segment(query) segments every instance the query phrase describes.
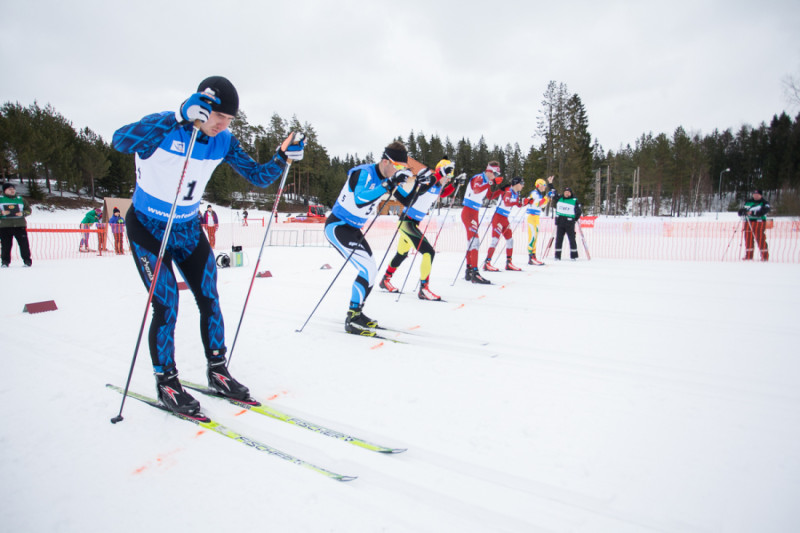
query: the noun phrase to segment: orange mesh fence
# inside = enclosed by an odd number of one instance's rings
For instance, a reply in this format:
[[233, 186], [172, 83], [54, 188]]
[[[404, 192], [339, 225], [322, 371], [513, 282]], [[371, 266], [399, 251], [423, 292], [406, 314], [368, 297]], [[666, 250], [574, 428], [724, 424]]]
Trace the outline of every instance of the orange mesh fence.
[[[653, 218], [633, 219], [586, 217], [580, 220], [584, 237], [593, 259], [669, 260], [688, 261], [740, 261], [744, 255], [743, 221], [693, 221], [689, 219], [659, 219]], [[112, 228], [84, 229], [71, 225], [41, 225], [30, 224], [28, 230], [32, 256], [35, 260], [106, 257], [115, 255], [115, 244]], [[771, 219], [765, 227], [770, 261], [785, 263], [800, 263], [800, 220]], [[466, 250], [466, 234], [458, 212], [451, 212], [448, 216], [422, 220], [420, 227], [438, 251], [462, 253]], [[302, 223], [283, 223], [272, 226], [267, 241], [267, 246], [329, 246], [324, 236], [322, 223], [312, 228]], [[216, 251], [228, 251], [233, 246], [260, 248], [266, 228], [254, 219], [248, 219], [254, 224], [229, 223], [220, 225], [216, 232]], [[397, 230], [397, 217], [384, 216], [374, 223], [367, 237], [373, 251], [385, 250]], [[514, 254], [525, 255], [528, 240], [526, 216], [512, 215], [510, 225], [514, 229]], [[555, 236], [554, 219], [541, 217], [536, 251], [541, 255], [550, 238]], [[479, 234], [486, 235], [481, 244], [481, 254], [485, 254], [491, 238], [487, 231], [491, 212], [485, 216]], [[90, 252], [79, 252], [81, 240], [88, 236]], [[123, 230], [121, 238], [123, 253], [130, 253], [128, 242]], [[585, 256], [582, 244], [578, 242], [579, 256]], [[17, 246], [13, 246], [12, 257], [18, 258]], [[555, 246], [551, 246], [549, 256], [552, 257]], [[756, 247], [755, 258], [761, 257]], [[398, 243], [395, 235], [393, 247]], [[562, 247], [569, 248], [566, 241]]]
[[[112, 256], [116, 254], [114, 232], [121, 236], [120, 249], [124, 253], [130, 253], [127, 238], [124, 232], [124, 227], [116, 227], [116, 225], [103, 224], [99, 229], [95, 227], [87, 228], [82, 228], [73, 224], [54, 225], [28, 224], [27, 229], [32, 258], [38, 260], [81, 258], [104, 256]], [[15, 245], [12, 251], [12, 258], [18, 258], [18, 251]]]

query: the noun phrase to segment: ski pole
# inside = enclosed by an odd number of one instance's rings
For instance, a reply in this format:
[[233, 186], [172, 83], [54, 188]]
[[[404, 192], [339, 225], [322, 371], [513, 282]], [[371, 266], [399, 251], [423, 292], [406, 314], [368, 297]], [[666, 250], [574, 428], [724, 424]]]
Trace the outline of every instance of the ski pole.
[[[491, 264], [494, 264], [499, 256], [501, 256], [503, 251], [507, 245], [507, 239], [503, 244], [503, 248], [501, 248], [499, 252], [496, 251]], [[513, 234], [516, 230], [523, 219], [524, 219], [524, 215], [517, 219], [513, 226], [512, 231], [512, 240], [513, 238]], [[525, 209], [521, 209], [520, 213], [524, 213]]]
[[[750, 220], [745, 216], [744, 218], [747, 224], [748, 230], [751, 240], [752, 252], [754, 257], [756, 242], [756, 236], [752, 225]], [[747, 256], [748, 249], [747, 248], [746, 235], [744, 235], [745, 245], [745, 256]]]
[[365, 239], [367, 234], [379, 216], [385, 205], [391, 198], [396, 189], [396, 187], [391, 190], [388, 198], [383, 203], [375, 216], [362, 234], [361, 238], [360, 238], [331, 282], [303, 324], [296, 332], [301, 333], [312, 317], [344, 269], [351, 259], [358, 247]]
[[[386, 258], [399, 231], [402, 224], [407, 218], [402, 212], [401, 214], [398, 223], [397, 227], [392, 237], [384, 255], [376, 270], [379, 273]], [[413, 205], [416, 200], [419, 191], [418, 187], [414, 192], [414, 193], [408, 205], [409, 207]]]
[[546, 258], [553, 243], [555, 237], [556, 231], [555, 221], [552, 227], [552, 228], [550, 237], [544, 250], [543, 258]]
[[172, 204], [164, 234], [161, 243], [149, 288], [147, 300], [134, 351], [118, 415], [110, 419], [111, 423], [115, 424], [124, 420], [122, 413], [132, 377], [149, 309], [151, 304], [163, 261], [169, 237], [171, 232], [180, 195], [181, 190], [196, 139], [199, 131], [200, 121], [196, 120], [194, 124], [180, 179], [177, 188], [175, 198]]
[[740, 228], [741, 224], [737, 223], [734, 228], [734, 230], [723, 254], [721, 260], [724, 260], [727, 253], [733, 240], [738, 232]]
[[395, 302], [399, 302], [400, 297], [402, 294], [411, 272], [420, 248], [422, 243], [425, 238], [425, 233], [429, 226], [432, 219], [432, 216], [426, 224], [425, 228], [423, 229], [418, 243], [415, 249], [415, 254], [412, 258], [407, 274], [401, 287]]
[[[273, 219], [276, 217], [279, 203], [289, 171], [291, 166], [292, 160], [288, 158], [287, 164], [282, 176], [272, 211], [270, 215], [253, 272], [240, 317], [228, 356], [226, 367], [229, 367], [248, 303], [260, 263], [260, 262]], [[293, 133], [289, 145], [296, 144], [303, 141], [303, 135], [296, 142], [295, 140], [297, 133]]]
[[580, 222], [580, 220], [577, 221], [578, 228], [581, 238], [581, 240], [587, 256], [587, 260], [591, 260], [591, 256], [584, 236]]
[[[469, 247], [456, 273], [456, 275], [451, 285], [452, 287], [457, 280], [461, 270], [464, 265], [466, 261], [466, 254], [469, 253]], [[478, 245], [478, 252], [480, 249], [480, 247], [488, 231], [491, 227], [491, 223], [485, 230], [483, 235], [480, 239]], [[490, 201], [490, 206], [486, 208], [485, 212], [481, 215], [478, 226], [479, 229], [486, 214], [490, 208], [491, 203]], [[468, 247], [474, 238], [475, 237], [468, 242]]]
[[552, 235], [551, 235], [545, 248], [544, 253], [542, 257], [546, 258], [549, 251], [552, 245], [554, 240], [554, 236]]
[[[447, 218], [452, 207], [454, 203], [459, 190], [463, 182], [458, 181], [457, 187], [452, 196], [451, 201], [445, 214], [444, 221], [446, 222]], [[433, 245], [434, 249], [435, 249], [440, 234], [445, 224], [442, 224], [439, 229], [435, 238]], [[465, 179], [466, 177], [465, 173], [461, 173], [455, 180]]]
[[[422, 236], [415, 250], [415, 254], [410, 265], [405, 279], [396, 299], [396, 302], [399, 302], [400, 297], [402, 294], [411, 272], [423, 240], [433, 217], [431, 216], [422, 232]], [[462, 183], [459, 181], [452, 197], [451, 201], [445, 214], [444, 220], [446, 221], [451, 208], [454, 202]], [[435, 240], [432, 246], [435, 250], [436, 243], [441, 232], [443, 225], [441, 225], [437, 234]], [[419, 280], [415, 286], [415, 292], [419, 284]], [[463, 172], [459, 177], [466, 176]]]

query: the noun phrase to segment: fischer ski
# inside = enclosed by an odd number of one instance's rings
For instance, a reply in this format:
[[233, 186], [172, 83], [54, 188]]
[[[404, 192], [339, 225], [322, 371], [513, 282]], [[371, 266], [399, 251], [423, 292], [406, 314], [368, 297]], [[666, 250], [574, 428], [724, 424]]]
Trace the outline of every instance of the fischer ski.
[[402, 340], [394, 338], [387, 337], [377, 332], [377, 330], [386, 329], [379, 326], [368, 330], [362, 330], [357, 333], [346, 331], [344, 331], [345, 334], [361, 337], [384, 340], [398, 344], [409, 344]]
[[409, 344], [433, 348], [459, 353], [472, 352], [487, 355], [495, 357], [500, 346], [496, 343], [486, 340], [449, 335], [438, 332], [419, 331], [415, 328], [407, 329], [401, 329], [379, 325], [378, 329], [402, 336], [403, 338], [402, 342]]
[[348, 434], [296, 417], [272, 407], [253, 400], [245, 401], [238, 400], [221, 395], [211, 388], [203, 385], [181, 380], [181, 384], [188, 388], [212, 397], [223, 399], [235, 405], [265, 416], [310, 430], [310, 431], [341, 440], [362, 448], [380, 453], [393, 454], [405, 452], [406, 448], [394, 448], [376, 444], [355, 436]]
[[[201, 413], [197, 416], [184, 415], [173, 412], [155, 399], [129, 390], [127, 396], [186, 421], [191, 422], [199, 426], [212, 431], [257, 450], [293, 463], [321, 474], [331, 479], [343, 482], [355, 480], [357, 476], [347, 476], [330, 471], [265, 444], [258, 442], [215, 421]], [[124, 395], [124, 389], [116, 385], [106, 384], [107, 387]]]

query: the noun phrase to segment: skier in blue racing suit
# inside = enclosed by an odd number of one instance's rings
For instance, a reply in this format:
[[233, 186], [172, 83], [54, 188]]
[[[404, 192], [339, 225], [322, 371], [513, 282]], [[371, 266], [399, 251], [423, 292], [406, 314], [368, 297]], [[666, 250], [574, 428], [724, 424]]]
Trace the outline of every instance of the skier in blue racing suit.
[[112, 144], [117, 151], [135, 154], [137, 179], [131, 207], [126, 214], [125, 222], [135, 264], [145, 286], [149, 290], [185, 161], [194, 125], [200, 129], [178, 194], [175, 214], [152, 299], [153, 314], [149, 332], [149, 347], [155, 374], [158, 398], [169, 409], [182, 414], [192, 415], [199, 412], [200, 404], [180, 385], [175, 359], [174, 337], [178, 308], [178, 287], [172, 264], [176, 265], [193, 294], [199, 309], [201, 336], [208, 364], [208, 385], [222, 395], [242, 400], [249, 400], [249, 389], [230, 376], [227, 369], [223, 319], [219, 302], [215, 256], [201, 227], [198, 212], [203, 193], [215, 168], [224, 161], [255, 186], [266, 187], [280, 177], [288, 162], [302, 159], [304, 146], [302, 133], [289, 134], [270, 161], [260, 165], [246, 154], [228, 127], [238, 111], [238, 93], [229, 80], [219, 75], [202, 80], [196, 92], [183, 102], [178, 110], [152, 114], [115, 132]]
[[364, 314], [362, 308], [374, 285], [377, 268], [371, 249], [361, 229], [375, 210], [377, 203], [387, 193], [403, 195], [407, 194], [401, 187], [413, 174], [408, 168], [408, 155], [406, 147], [401, 143], [396, 141], [386, 146], [379, 163], [360, 165], [349, 170], [347, 179], [326, 221], [324, 231], [327, 239], [345, 259], [357, 269], [358, 274], [352, 286], [351, 299], [345, 323], [345, 331], [357, 335], [375, 336], [378, 323]]

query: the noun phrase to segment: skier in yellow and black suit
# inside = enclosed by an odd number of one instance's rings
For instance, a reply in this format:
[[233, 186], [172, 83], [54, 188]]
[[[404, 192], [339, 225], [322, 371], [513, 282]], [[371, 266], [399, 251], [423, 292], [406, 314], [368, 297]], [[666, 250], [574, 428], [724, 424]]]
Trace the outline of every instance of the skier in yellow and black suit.
[[429, 243], [420, 229], [419, 224], [439, 197], [445, 197], [453, 193], [454, 187], [448, 183], [453, 177], [455, 168], [453, 163], [447, 159], [443, 159], [437, 164], [434, 173], [427, 169], [417, 172], [417, 179], [413, 189], [404, 196], [400, 194], [394, 196], [406, 206], [400, 218], [399, 239], [397, 251], [380, 283], [380, 287], [390, 292], [399, 292], [391, 283], [391, 277], [407, 256], [412, 247], [422, 254], [422, 260], [420, 268], [420, 288], [418, 294], [419, 299], [437, 301], [442, 299], [430, 290], [429, 283], [429, 277], [435, 252], [433, 246]]
[[528, 240], [527, 249], [529, 256], [528, 265], [543, 265], [544, 263], [536, 258], [536, 247], [538, 239], [539, 227], [539, 222], [542, 211], [547, 205], [552, 197], [556, 195], [552, 183], [555, 176], [549, 176], [546, 181], [543, 179], [537, 179], [534, 188], [529, 195], [525, 202], [527, 206], [527, 218]]

